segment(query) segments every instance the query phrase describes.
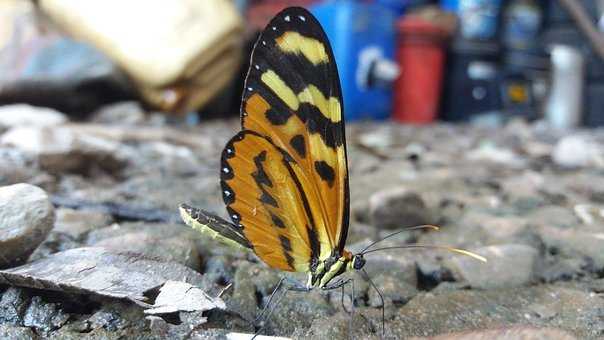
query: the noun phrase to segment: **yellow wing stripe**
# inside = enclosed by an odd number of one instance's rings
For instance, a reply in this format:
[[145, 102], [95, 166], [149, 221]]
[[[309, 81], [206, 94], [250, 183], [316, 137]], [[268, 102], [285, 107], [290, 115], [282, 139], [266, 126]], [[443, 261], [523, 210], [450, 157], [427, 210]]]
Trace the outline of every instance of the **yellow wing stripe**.
[[273, 91], [289, 108], [293, 110], [297, 110], [299, 106], [299, 102], [297, 97], [293, 90], [272, 70], [268, 70], [261, 75], [261, 81]]
[[303, 54], [312, 64], [316, 65], [329, 62], [329, 57], [326, 51], [324, 44], [313, 38], [305, 37], [297, 32], [287, 31], [276, 39], [277, 46], [285, 53]]
[[340, 103], [338, 99], [334, 97], [325, 98], [323, 94], [317, 87], [313, 85], [309, 85], [301, 92], [297, 96], [300, 102], [304, 103], [308, 103], [313, 105], [317, 107], [324, 116], [329, 119], [334, 123], [340, 122], [341, 118], [341, 110]]
[[314, 85], [308, 85], [306, 88], [296, 95], [292, 89], [272, 70], [266, 70], [261, 77], [261, 81], [275, 93], [290, 109], [294, 111], [298, 110], [300, 103], [307, 103], [316, 106], [322, 114], [322, 115], [331, 120], [332, 123], [338, 123], [341, 119], [341, 108], [339, 100], [337, 98], [333, 97], [326, 98], [324, 94]]

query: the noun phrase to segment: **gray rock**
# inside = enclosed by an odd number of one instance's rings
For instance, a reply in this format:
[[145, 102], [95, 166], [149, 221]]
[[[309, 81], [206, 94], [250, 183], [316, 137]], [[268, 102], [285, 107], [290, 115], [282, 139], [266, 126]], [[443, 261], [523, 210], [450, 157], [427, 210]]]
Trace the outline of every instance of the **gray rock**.
[[44, 302], [40, 296], [34, 296], [23, 317], [23, 325], [27, 327], [31, 327], [41, 332], [45, 333], [59, 328], [65, 324], [69, 318], [69, 315], [64, 311], [61, 308], [57, 303]]
[[0, 300], [0, 325], [5, 324], [13, 325], [15, 326], [22, 325], [23, 321], [23, 317], [28, 307], [31, 300], [31, 295], [23, 289], [14, 287], [11, 287], [2, 294]]
[[506, 244], [504, 245], [497, 245], [474, 249], [472, 251], [486, 258], [488, 262], [486, 263], [481, 262], [471, 257], [462, 255], [457, 255], [445, 261], [445, 266], [450, 269], [454, 277], [459, 281], [467, 282], [471, 286], [477, 288], [491, 289], [505, 287], [515, 287], [525, 285], [531, 283], [535, 278], [535, 274], [538, 264], [538, 251], [532, 247], [526, 245], [516, 244]]
[[0, 324], [0, 339], [23, 340], [35, 340], [40, 338], [35, 334], [30, 328], [13, 326], [12, 325]]
[[378, 228], [383, 229], [396, 229], [404, 227], [433, 223], [433, 219], [429, 211], [420, 195], [403, 187], [388, 189], [374, 193], [369, 200], [369, 208], [372, 224]]
[[604, 249], [604, 238], [601, 232], [570, 229], [562, 229], [554, 227], [549, 227], [545, 226], [538, 229], [539, 234], [547, 248], [561, 256], [573, 258], [574, 257], [584, 257], [588, 258], [593, 267], [591, 271], [598, 272], [604, 269], [604, 252], [601, 250]]
[[0, 137], [0, 145], [12, 146], [36, 158], [40, 167], [52, 173], [73, 172], [87, 172], [94, 165], [100, 168], [114, 171], [122, 167], [125, 161], [118, 153], [119, 144], [113, 141], [88, 134], [78, 131], [76, 127], [63, 126], [59, 127], [14, 127]]
[[6, 267], [25, 262], [29, 256], [47, 236], [53, 226], [55, 218], [54, 209], [47, 195], [42, 189], [28, 184], [16, 184], [10, 186], [0, 187], [0, 268]]
[[54, 228], [54, 231], [64, 233], [76, 238], [77, 238], [93, 230], [108, 226], [113, 222], [112, 216], [102, 212], [93, 211], [77, 210], [66, 208], [60, 208], [56, 210], [56, 220]]

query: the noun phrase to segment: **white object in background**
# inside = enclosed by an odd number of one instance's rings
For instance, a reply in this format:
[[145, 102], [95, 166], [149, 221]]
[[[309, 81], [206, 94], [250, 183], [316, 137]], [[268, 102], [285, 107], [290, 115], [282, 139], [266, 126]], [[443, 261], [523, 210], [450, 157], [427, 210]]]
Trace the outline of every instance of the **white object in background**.
[[554, 45], [551, 51], [552, 71], [552, 86], [546, 106], [546, 119], [549, 125], [555, 128], [562, 129], [566, 129], [578, 126], [581, 121], [583, 88], [584, 86], [584, 58], [578, 50], [570, 46], [562, 45]]

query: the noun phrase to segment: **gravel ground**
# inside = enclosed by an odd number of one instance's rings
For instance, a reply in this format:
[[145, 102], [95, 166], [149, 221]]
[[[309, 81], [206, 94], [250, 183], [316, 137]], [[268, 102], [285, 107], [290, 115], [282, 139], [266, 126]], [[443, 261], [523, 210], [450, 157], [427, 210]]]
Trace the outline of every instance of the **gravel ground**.
[[[135, 119], [126, 125], [118, 122], [119, 112], [100, 112], [96, 121], [75, 124], [50, 116], [48, 124], [31, 125], [0, 121], [0, 269], [0, 338], [119, 339], [181, 338], [206, 339], [225, 337], [232, 332], [254, 333], [258, 326], [251, 323], [284, 273], [269, 269], [254, 256], [228, 248], [203, 237], [180, 222], [176, 206], [183, 202], [225, 215], [218, 184], [219, 157], [224, 143], [239, 129], [237, 120], [207, 122], [198, 127], [171, 126], [156, 117]], [[487, 263], [444, 251], [431, 249], [397, 250], [367, 255], [366, 269], [385, 297], [385, 338], [484, 339], [593, 339], [604, 337], [604, 166], [604, 131], [580, 130], [563, 133], [514, 120], [500, 129], [440, 124], [423, 127], [400, 126], [392, 123], [354, 123], [347, 126], [352, 216], [347, 249], [358, 251], [372, 240], [412, 225], [429, 223], [441, 226], [441, 231], [411, 231], [383, 243], [388, 246], [418, 243], [444, 245], [471, 250], [489, 259]], [[341, 291], [290, 293], [280, 300], [262, 333], [295, 338], [334, 339], [378, 339], [382, 336], [380, 298], [365, 280], [353, 273], [355, 314], [349, 329], [352, 297], [348, 290], [342, 300]], [[145, 312], [145, 304], [155, 302], [158, 287], [166, 280], [178, 280], [186, 274], [186, 282], [202, 288], [213, 298], [229, 283], [222, 297], [227, 307], [153, 315]], [[76, 264], [94, 256], [97, 272], [107, 275], [101, 261], [111, 268], [115, 287], [140, 291], [140, 300], [90, 287], [70, 277], [68, 258]], [[149, 267], [139, 273], [132, 263], [146, 263]], [[31, 278], [14, 277], [27, 269]]]

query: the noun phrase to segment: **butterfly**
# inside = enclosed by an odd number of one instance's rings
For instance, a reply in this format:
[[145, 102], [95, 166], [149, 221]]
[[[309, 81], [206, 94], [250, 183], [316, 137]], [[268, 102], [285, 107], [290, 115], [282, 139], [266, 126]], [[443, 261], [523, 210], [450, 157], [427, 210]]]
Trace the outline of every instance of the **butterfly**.
[[327, 37], [316, 18], [304, 8], [290, 7], [277, 14], [260, 35], [253, 49], [248, 73], [245, 82], [240, 113], [242, 130], [229, 140], [222, 152], [220, 174], [222, 196], [231, 221], [225, 220], [209, 212], [183, 204], [179, 207], [181, 215], [186, 224], [225, 243], [245, 249], [250, 249], [270, 267], [290, 272], [303, 272], [309, 274], [305, 285], [297, 290], [330, 289], [341, 287], [349, 281], [339, 278], [345, 271], [362, 271], [366, 262], [363, 254], [381, 249], [369, 250], [378, 240], [359, 253], [353, 254], [345, 248], [349, 225], [350, 200], [347, 155], [342, 94], [335, 58]]

